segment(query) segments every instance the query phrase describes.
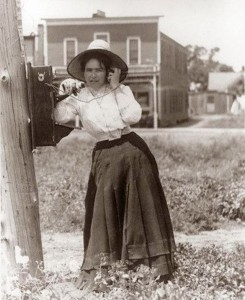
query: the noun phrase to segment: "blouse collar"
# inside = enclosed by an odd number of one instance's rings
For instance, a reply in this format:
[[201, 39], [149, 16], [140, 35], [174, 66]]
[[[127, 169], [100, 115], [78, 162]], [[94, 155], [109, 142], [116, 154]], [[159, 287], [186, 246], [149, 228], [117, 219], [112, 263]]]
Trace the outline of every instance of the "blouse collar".
[[82, 89], [81, 90], [78, 97], [80, 101], [85, 102], [89, 102], [96, 99], [104, 96], [110, 93], [111, 89], [109, 85], [107, 83], [107, 85], [102, 87], [97, 93], [96, 95], [93, 95], [89, 88], [87, 87], [86, 87]]

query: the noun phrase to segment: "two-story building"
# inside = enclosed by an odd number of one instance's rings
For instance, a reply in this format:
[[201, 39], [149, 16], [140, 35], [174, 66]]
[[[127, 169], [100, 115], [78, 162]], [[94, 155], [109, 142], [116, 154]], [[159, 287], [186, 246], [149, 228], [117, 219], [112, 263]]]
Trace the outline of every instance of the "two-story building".
[[188, 118], [188, 104], [187, 57], [185, 48], [161, 32], [159, 28], [159, 16], [129, 17], [106, 17], [103, 12], [98, 11], [92, 18], [52, 19], [44, 19], [43, 25], [39, 25], [38, 30], [38, 45], [36, 61], [36, 65], [52, 65], [57, 81], [69, 77], [66, 71], [66, 67], [70, 60], [80, 52], [86, 50], [90, 42], [95, 39], [104, 39], [110, 43], [112, 51], [116, 53], [126, 61], [129, 68], [129, 72], [124, 84], [129, 85], [143, 109], [143, 115], [139, 126], [146, 127], [152, 127], [163, 126], [178, 122]]

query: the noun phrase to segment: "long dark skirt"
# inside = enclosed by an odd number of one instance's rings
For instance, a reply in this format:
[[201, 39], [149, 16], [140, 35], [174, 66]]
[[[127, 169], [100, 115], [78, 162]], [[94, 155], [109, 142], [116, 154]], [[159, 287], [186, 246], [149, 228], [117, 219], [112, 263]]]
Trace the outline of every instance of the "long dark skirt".
[[84, 260], [81, 269], [87, 273], [110, 265], [119, 260], [130, 262], [135, 266], [142, 264], [152, 267], [157, 268], [160, 275], [171, 275], [173, 271], [173, 253], [175, 249], [174, 237], [169, 212], [164, 194], [159, 178], [157, 165], [154, 157], [145, 142], [136, 134], [132, 132], [117, 140], [97, 142], [93, 153], [92, 164], [85, 204], [84, 250]]

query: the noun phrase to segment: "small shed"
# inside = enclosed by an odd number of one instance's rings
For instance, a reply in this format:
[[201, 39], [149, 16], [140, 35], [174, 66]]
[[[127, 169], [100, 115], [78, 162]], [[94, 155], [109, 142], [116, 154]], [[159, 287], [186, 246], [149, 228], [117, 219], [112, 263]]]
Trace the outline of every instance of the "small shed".
[[189, 92], [189, 114], [225, 114], [230, 112], [234, 99], [235, 99], [237, 90], [239, 87], [244, 85], [244, 72], [209, 72], [208, 86], [208, 90], [204, 92]]
[[218, 92], [207, 91], [205, 92], [197, 92], [189, 93], [189, 113], [192, 114], [225, 114], [230, 112], [231, 107], [234, 100], [234, 94], [232, 93]]

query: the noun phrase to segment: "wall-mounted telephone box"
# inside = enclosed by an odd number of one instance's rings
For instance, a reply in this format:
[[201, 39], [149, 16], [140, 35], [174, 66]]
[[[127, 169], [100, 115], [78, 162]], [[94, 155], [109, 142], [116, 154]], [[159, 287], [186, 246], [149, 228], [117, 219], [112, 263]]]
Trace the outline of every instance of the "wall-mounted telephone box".
[[31, 125], [32, 149], [42, 146], [55, 146], [61, 139], [69, 134], [73, 129], [77, 127], [70, 124], [60, 124], [56, 123], [52, 117], [53, 113], [56, 103], [56, 94], [54, 89], [52, 89], [53, 75], [51, 66], [42, 66], [34, 67], [29, 63], [27, 64], [28, 80], [28, 94]]

